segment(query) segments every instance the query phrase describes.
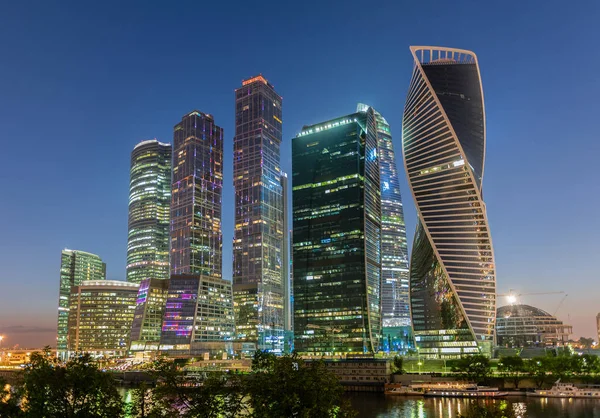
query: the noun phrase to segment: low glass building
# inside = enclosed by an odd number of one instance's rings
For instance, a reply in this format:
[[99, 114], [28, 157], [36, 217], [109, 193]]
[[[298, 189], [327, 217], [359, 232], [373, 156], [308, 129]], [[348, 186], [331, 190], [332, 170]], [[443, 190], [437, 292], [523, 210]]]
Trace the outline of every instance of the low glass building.
[[68, 353], [85, 352], [95, 355], [125, 355], [129, 346], [130, 332], [135, 310], [139, 284], [110, 280], [83, 281], [79, 286], [71, 287], [68, 327]]
[[58, 310], [57, 343], [57, 354], [62, 360], [67, 356], [68, 346], [67, 340], [69, 328], [69, 316], [71, 288], [79, 285], [85, 281], [90, 281], [104, 280], [106, 277], [106, 265], [98, 255], [82, 251], [76, 250], [64, 249], [61, 254], [60, 280]]
[[226, 342], [232, 342], [234, 335], [234, 321], [232, 299], [232, 286], [230, 281], [212, 277], [192, 275], [171, 275], [162, 327], [160, 346], [160, 350], [168, 351], [174, 354], [201, 354], [207, 352], [213, 353], [218, 351], [227, 349]]
[[145, 279], [140, 284], [137, 297], [135, 313], [131, 330], [131, 336], [130, 351], [157, 351], [159, 347], [163, 317], [168, 294], [169, 280], [153, 279]]

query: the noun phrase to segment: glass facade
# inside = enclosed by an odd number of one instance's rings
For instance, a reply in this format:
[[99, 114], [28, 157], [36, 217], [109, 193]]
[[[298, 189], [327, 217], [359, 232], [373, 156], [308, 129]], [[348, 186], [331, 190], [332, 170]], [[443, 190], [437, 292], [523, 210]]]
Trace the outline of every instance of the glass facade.
[[[403, 352], [414, 345], [410, 318], [409, 299], [408, 262], [408, 252], [402, 200], [401, 197], [397, 167], [390, 126], [385, 119], [379, 112], [375, 111], [377, 126], [379, 165], [380, 169], [381, 207], [381, 227], [382, 235], [381, 239], [382, 275], [381, 294], [383, 337], [383, 350], [388, 351]], [[368, 109], [366, 105], [359, 104], [358, 109]]]
[[130, 332], [136, 306], [136, 300], [139, 285], [135, 283], [107, 280], [85, 281], [71, 289], [69, 318], [68, 345], [69, 352], [87, 352], [98, 355], [125, 355], [129, 346]]
[[376, 114], [371, 107], [362, 111], [318, 124], [305, 127], [292, 141], [293, 245], [293, 271], [294, 349], [300, 353], [312, 355], [366, 353], [379, 351], [381, 341], [381, 197]]
[[231, 282], [218, 278], [194, 275], [171, 275], [161, 335], [161, 350], [192, 352], [196, 349], [202, 349], [208, 347], [202, 343], [232, 341], [234, 333], [234, 319], [233, 315]]
[[284, 282], [282, 273], [284, 228], [283, 199], [280, 163], [280, 145], [282, 138], [282, 99], [264, 77], [260, 75], [243, 81], [242, 86], [235, 91], [235, 115], [234, 160], [235, 218], [233, 252], [233, 287], [237, 340], [249, 344], [254, 344], [260, 349], [281, 352], [284, 348]]
[[162, 143], [156, 140], [148, 140], [137, 144], [131, 154], [128, 236], [127, 261], [126, 273], [128, 282], [139, 283], [145, 279], [169, 279], [169, 228], [171, 193], [171, 145]]
[[288, 186], [288, 178], [287, 173], [282, 172], [281, 181], [283, 200], [283, 240], [282, 255], [283, 259], [282, 266], [282, 278], [284, 289], [284, 322], [285, 336], [284, 351], [290, 353], [293, 351], [293, 327], [291, 279], [290, 272], [292, 266], [290, 259], [290, 248], [291, 236], [289, 227]]
[[171, 274], [194, 274], [211, 277], [222, 278], [222, 229], [221, 224], [223, 169], [223, 129], [216, 125], [212, 116], [198, 111], [193, 111], [183, 117], [181, 122], [174, 127], [174, 138], [171, 207]]
[[231, 281], [222, 280], [222, 231], [221, 227], [223, 166], [223, 129], [216, 125], [212, 116], [198, 111], [193, 111], [183, 117], [181, 122], [175, 126], [174, 132], [171, 217], [171, 275], [161, 333], [160, 349], [190, 353], [210, 342], [220, 343], [233, 337], [233, 311]]
[[69, 316], [71, 287], [80, 285], [83, 281], [92, 280], [106, 280], [106, 265], [98, 255], [76, 250], [64, 249], [61, 254], [60, 280], [59, 295], [58, 317], [57, 338], [57, 353], [60, 358], [65, 359], [67, 355], [68, 347]]
[[148, 278], [143, 280], [140, 284], [136, 301], [136, 305], [134, 317], [132, 324], [130, 340], [131, 339], [130, 350], [135, 351], [156, 351], [159, 347], [163, 317], [165, 309], [169, 284], [168, 280]]
[[573, 333], [572, 326], [565, 324], [554, 316], [540, 309], [527, 305], [522, 305], [509, 305], [498, 308], [496, 325], [497, 341], [498, 346], [514, 348], [531, 347], [542, 347], [563, 346], [568, 343], [570, 335]]
[[485, 151], [485, 116], [482, 90], [477, 59], [473, 52], [447, 48], [411, 47], [415, 65], [405, 105], [403, 120], [403, 140], [404, 162], [410, 187], [417, 206], [418, 222], [410, 262], [410, 304], [416, 344], [420, 354], [427, 357], [448, 358], [480, 353], [490, 355], [494, 339], [496, 291], [494, 258], [485, 205], [482, 198], [482, 185]]

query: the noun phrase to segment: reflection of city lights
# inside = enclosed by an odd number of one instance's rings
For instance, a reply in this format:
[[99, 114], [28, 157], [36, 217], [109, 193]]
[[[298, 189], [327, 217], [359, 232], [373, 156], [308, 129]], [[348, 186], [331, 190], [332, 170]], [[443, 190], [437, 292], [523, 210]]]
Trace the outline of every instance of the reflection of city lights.
[[522, 418], [525, 414], [527, 410], [526, 404], [523, 402], [516, 402], [518, 403], [513, 403], [512, 407], [515, 414], [516, 418]]
[[425, 417], [424, 410], [424, 402], [423, 400], [419, 400], [417, 403], [418, 418], [423, 418]]

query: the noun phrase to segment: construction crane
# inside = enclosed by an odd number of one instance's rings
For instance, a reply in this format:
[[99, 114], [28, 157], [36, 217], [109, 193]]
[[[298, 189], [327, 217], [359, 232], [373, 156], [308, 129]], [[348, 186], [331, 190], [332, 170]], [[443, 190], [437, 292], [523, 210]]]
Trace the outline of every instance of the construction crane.
[[568, 294], [565, 294], [565, 295], [561, 300], [558, 305], [553, 315], [554, 316], [556, 316], [557, 313], [560, 308], [565, 300], [567, 298]]
[[[509, 289], [509, 293], [507, 294], [497, 294], [497, 296], [501, 296], [506, 297], [509, 304], [512, 305], [516, 304], [518, 300], [518, 297], [526, 295], [528, 296], [533, 295], [541, 295], [558, 294], [562, 294], [566, 293], [564, 291], [552, 292], [545, 292], [523, 293], [515, 293], [514, 289]], [[564, 297], [561, 302], [564, 301]]]

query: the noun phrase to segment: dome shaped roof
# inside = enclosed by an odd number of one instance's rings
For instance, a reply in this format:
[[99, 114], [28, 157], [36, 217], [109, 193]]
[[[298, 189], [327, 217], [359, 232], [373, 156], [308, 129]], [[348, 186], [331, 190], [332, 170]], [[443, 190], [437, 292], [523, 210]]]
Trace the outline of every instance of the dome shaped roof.
[[519, 304], [514, 305], [508, 305], [497, 308], [497, 318], [522, 317], [547, 317], [554, 318], [553, 315], [538, 308], [533, 307], [529, 305]]

